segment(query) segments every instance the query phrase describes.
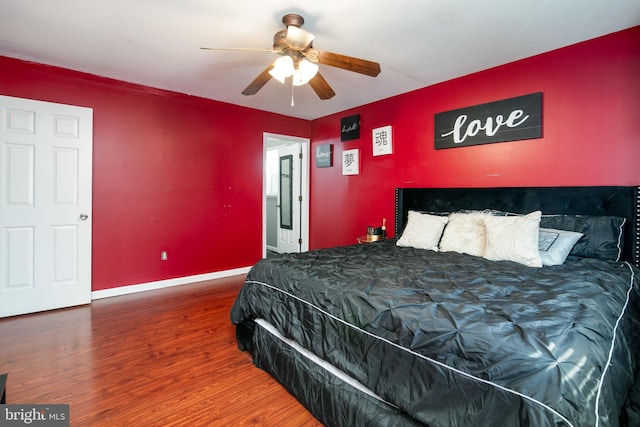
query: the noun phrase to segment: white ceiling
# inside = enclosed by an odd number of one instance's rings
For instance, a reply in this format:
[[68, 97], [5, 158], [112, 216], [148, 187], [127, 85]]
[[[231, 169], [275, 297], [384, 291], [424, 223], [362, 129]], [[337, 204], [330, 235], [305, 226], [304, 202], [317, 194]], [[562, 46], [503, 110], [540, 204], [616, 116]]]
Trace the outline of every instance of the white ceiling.
[[[240, 0], [236, 2], [217, 0], [0, 0], [0, 55], [33, 61], [296, 117], [314, 119], [461, 76], [640, 24], [640, 0], [347, 0], [298, 1], [286, 0]], [[295, 107], [291, 106], [292, 87], [272, 79], [254, 96], [244, 96], [240, 92], [277, 56], [273, 53], [237, 51], [204, 51], [200, 47], [233, 47], [271, 49], [274, 32], [285, 28], [280, 20], [286, 13], [298, 13], [305, 18], [304, 29], [316, 35], [314, 48], [379, 62], [383, 71], [375, 78], [322, 65], [319, 70], [337, 94], [331, 100], [320, 100], [308, 85], [293, 89]]]

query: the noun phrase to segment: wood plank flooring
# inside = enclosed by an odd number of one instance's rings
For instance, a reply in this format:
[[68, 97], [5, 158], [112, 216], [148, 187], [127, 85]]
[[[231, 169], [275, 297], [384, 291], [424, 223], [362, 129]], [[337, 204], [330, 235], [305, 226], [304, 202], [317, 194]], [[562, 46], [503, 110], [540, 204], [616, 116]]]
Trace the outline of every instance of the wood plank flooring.
[[253, 366], [249, 354], [238, 351], [235, 340], [235, 329], [229, 319], [229, 311], [245, 276], [235, 277], [98, 300], [86, 306], [0, 319], [0, 373], [8, 372], [7, 403], [70, 404], [71, 426], [322, 426], [309, 412], [267, 373]]

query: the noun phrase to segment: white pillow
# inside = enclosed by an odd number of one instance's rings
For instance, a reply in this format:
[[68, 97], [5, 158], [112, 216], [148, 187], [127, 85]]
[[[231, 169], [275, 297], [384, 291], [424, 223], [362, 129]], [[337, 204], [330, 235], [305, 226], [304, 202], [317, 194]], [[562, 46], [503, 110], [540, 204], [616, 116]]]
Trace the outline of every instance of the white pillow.
[[404, 230], [401, 237], [397, 241], [397, 246], [412, 247], [421, 249], [438, 250], [438, 244], [444, 228], [449, 218], [445, 216], [439, 216], [422, 213], [415, 211], [409, 211], [407, 225]]
[[509, 216], [505, 217], [489, 216], [483, 218], [486, 229], [487, 237], [484, 255], [484, 257], [490, 260], [505, 260], [514, 261], [532, 267], [542, 267], [542, 262], [539, 250], [539, 226], [541, 215], [541, 211], [536, 211], [529, 214], [521, 216]]
[[472, 213], [453, 213], [449, 215], [449, 220], [443, 233], [439, 246], [440, 251], [452, 251], [477, 256], [483, 256], [486, 243], [486, 233], [483, 219], [488, 214], [477, 212]]
[[543, 266], [562, 265], [573, 247], [583, 235], [582, 233], [563, 230], [544, 228], [540, 228], [539, 239], [539, 250]]

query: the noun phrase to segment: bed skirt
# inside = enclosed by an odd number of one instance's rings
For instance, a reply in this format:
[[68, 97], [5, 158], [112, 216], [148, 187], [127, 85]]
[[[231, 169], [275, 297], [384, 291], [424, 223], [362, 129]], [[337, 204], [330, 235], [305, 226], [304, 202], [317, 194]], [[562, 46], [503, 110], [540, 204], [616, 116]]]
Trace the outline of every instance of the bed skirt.
[[326, 426], [349, 427], [367, 426], [415, 427], [424, 425], [385, 402], [362, 391], [331, 373], [293, 348], [285, 341], [275, 336], [257, 323], [253, 334], [252, 351], [253, 361], [255, 365], [269, 373], [306, 407], [314, 416]]

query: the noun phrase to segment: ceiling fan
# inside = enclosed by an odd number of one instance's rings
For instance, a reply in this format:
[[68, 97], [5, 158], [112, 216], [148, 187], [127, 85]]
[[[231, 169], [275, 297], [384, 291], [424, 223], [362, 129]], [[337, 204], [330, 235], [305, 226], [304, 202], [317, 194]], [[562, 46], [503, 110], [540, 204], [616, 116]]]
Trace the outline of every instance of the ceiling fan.
[[282, 19], [286, 29], [276, 32], [273, 38], [273, 49], [211, 48], [202, 47], [201, 49], [210, 50], [251, 50], [276, 53], [281, 56], [266, 67], [241, 93], [245, 95], [255, 95], [272, 77], [284, 84], [286, 78], [291, 77], [293, 86], [299, 86], [308, 83], [320, 99], [330, 99], [336, 94], [329, 84], [319, 72], [317, 64], [322, 64], [374, 77], [381, 72], [379, 63], [334, 53], [314, 49], [312, 43], [315, 36], [301, 28], [304, 23], [303, 17], [297, 14], [287, 14]]

